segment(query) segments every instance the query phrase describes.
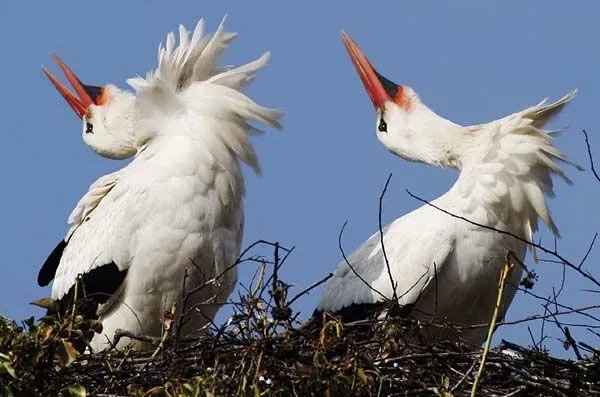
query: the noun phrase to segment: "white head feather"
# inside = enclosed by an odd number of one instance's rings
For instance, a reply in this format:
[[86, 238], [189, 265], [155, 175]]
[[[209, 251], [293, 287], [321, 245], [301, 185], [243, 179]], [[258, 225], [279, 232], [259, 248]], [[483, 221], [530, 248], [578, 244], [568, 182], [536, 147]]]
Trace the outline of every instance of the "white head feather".
[[[218, 85], [237, 91], [253, 80], [255, 73], [267, 63], [269, 56], [268, 52], [253, 61], [238, 67], [221, 67], [217, 66], [222, 54], [237, 34], [224, 31], [224, 17], [214, 34], [204, 35], [204, 22], [201, 18], [191, 34], [183, 25], [179, 26], [179, 45], [176, 46], [174, 32], [168, 33], [165, 45], [159, 45], [158, 54], [158, 67], [144, 78], [129, 79], [128, 83], [145, 96], [144, 103], [151, 99], [157, 102], [141, 107], [146, 112], [152, 107], [173, 106], [178, 103], [177, 96], [184, 92], [194, 84], [202, 82], [206, 85]], [[148, 113], [139, 118], [136, 113], [140, 108], [133, 93], [120, 89], [113, 85], [108, 85], [102, 88], [102, 101], [89, 104], [81, 116], [83, 120], [83, 139], [91, 148], [103, 157], [118, 159], [128, 158], [136, 154], [152, 134], [147, 130], [137, 131], [139, 125], [135, 120], [148, 118]], [[224, 104], [238, 101], [243, 108], [240, 114], [255, 115], [256, 119], [280, 128], [279, 124], [272, 124], [282, 114], [269, 113], [249, 105], [245, 96], [229, 93], [223, 94], [231, 99], [221, 102]], [[65, 74], [73, 73], [60, 60], [56, 58]], [[45, 70], [55, 85], [60, 84], [49, 72]], [[65, 97], [64, 89], [57, 87]], [[258, 169], [255, 163], [252, 168]], [[160, 95], [155, 95], [160, 90]], [[214, 94], [219, 95], [215, 90]]]

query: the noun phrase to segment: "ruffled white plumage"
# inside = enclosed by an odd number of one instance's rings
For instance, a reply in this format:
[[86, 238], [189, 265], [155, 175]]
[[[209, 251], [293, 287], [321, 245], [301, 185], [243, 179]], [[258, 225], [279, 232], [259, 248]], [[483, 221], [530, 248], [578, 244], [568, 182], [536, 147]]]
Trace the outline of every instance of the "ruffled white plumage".
[[133, 161], [122, 169], [98, 179], [80, 201], [69, 217], [70, 228], [53, 284], [53, 297], [60, 300], [73, 287], [76, 277], [110, 263], [128, 272], [123, 284], [99, 310], [104, 335], [95, 337], [92, 343], [93, 349], [103, 349], [117, 327], [152, 334], [160, 333], [160, 314], [180, 299], [184, 272], [189, 274], [188, 287], [222, 276], [190, 299], [190, 305], [200, 305], [206, 317], [198, 316], [187, 325], [188, 330], [198, 328], [209, 320], [232, 290], [236, 279], [236, 269], [225, 271], [239, 255], [243, 231], [243, 207], [244, 183], [239, 161], [243, 161], [259, 173], [258, 158], [247, 136], [253, 130], [248, 121], [255, 120], [278, 128], [282, 112], [260, 106], [239, 91], [267, 61], [268, 55], [240, 67], [223, 69], [216, 67], [219, 56], [235, 35], [224, 32], [222, 23], [213, 35], [203, 37], [203, 22], [200, 20], [190, 40], [187, 30], [181, 26], [179, 47], [174, 48], [174, 34], [169, 34], [165, 47], [159, 50], [159, 67], [144, 78], [129, 79], [129, 83], [136, 90], [134, 135], [138, 151]]
[[[383, 229], [383, 241], [400, 305], [415, 305], [411, 315], [426, 321], [434, 317], [458, 324], [484, 324], [489, 321], [495, 304], [497, 281], [508, 251], [523, 261], [527, 245], [522, 241], [490, 229], [506, 231], [530, 242], [541, 218], [558, 237], [558, 229], [551, 216], [544, 195], [553, 196], [552, 174], [570, 182], [556, 161], [568, 162], [565, 156], [552, 145], [553, 134], [541, 128], [576, 95], [572, 92], [550, 105], [545, 102], [486, 124], [464, 127], [448, 122], [448, 130], [465, 140], [459, 162], [461, 174], [451, 189], [440, 197], [399, 218]], [[335, 312], [359, 304], [381, 302], [394, 296], [382, 249], [380, 234], [376, 232], [348, 257], [349, 265], [344, 259], [326, 286], [316, 309]], [[516, 291], [524, 269], [516, 266], [504, 294], [501, 316], [505, 313]], [[476, 346], [483, 342], [487, 329], [482, 327], [463, 330], [462, 339]], [[419, 132], [444, 135], [450, 132], [424, 128]], [[440, 334], [435, 328], [424, 333], [434, 337]], [[437, 116], [436, 126], [443, 126], [444, 120]], [[440, 209], [462, 218], [453, 217]]]

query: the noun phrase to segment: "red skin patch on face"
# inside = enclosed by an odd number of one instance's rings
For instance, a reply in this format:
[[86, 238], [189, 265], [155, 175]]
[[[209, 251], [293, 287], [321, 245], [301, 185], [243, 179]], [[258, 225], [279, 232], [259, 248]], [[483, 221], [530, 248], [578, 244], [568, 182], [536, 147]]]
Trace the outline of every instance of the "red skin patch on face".
[[95, 100], [95, 104], [98, 105], [105, 105], [108, 101], [108, 95], [107, 90], [106, 88], [102, 88], [101, 95]]
[[412, 110], [413, 103], [412, 102], [411, 98], [407, 95], [406, 95], [404, 87], [402, 85], [398, 85], [398, 87], [397, 91], [393, 100], [396, 104], [405, 110], [408, 111]]
[[[109, 96], [108, 91], [104, 86], [101, 91], [101, 94], [95, 99], [94, 104], [98, 106], [102, 106], [108, 103], [109, 99]], [[90, 107], [88, 106], [85, 116], [88, 119], [92, 117], [92, 115]]]

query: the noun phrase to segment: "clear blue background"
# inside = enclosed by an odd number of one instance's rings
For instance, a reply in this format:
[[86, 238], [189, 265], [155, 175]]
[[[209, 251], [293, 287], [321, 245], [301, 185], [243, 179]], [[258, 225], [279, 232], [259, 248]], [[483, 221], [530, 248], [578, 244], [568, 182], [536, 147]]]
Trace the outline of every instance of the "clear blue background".
[[[405, 193], [405, 187], [429, 200], [445, 192], [456, 178], [456, 172], [409, 163], [389, 154], [374, 136], [374, 110], [340, 42], [340, 30], [349, 31], [380, 71], [393, 80], [413, 86], [430, 107], [457, 123], [472, 124], [494, 119], [538, 102], [543, 97], [557, 98], [576, 86], [580, 95], [553, 126], [571, 126], [555, 142], [573, 161], [589, 166], [581, 130], [587, 128], [596, 147], [600, 167], [600, 141], [598, 119], [600, 108], [600, 3], [595, 1], [568, 2], [560, 1], [350, 2], [346, 1], [296, 2], [267, 1], [175, 2], [137, 0], [92, 2], [4, 2], [0, 7], [0, 35], [2, 39], [0, 112], [2, 142], [0, 164], [2, 183], [0, 202], [2, 269], [0, 284], [0, 312], [16, 319], [41, 312], [27, 303], [51, 292], [35, 285], [38, 268], [67, 230], [66, 217], [94, 179], [126, 164], [99, 158], [82, 143], [80, 122], [41, 73], [40, 63], [56, 71], [48, 52], [58, 53], [87, 82], [98, 85], [110, 82], [126, 88], [125, 79], [155, 68], [158, 43], [181, 23], [191, 28], [203, 16], [212, 32], [225, 13], [229, 15], [226, 28], [240, 33], [223, 62], [241, 64], [270, 49], [273, 59], [249, 90], [251, 96], [262, 104], [286, 109], [284, 133], [270, 132], [254, 140], [265, 173], [260, 179], [247, 171], [246, 227], [245, 244], [261, 238], [297, 248], [280, 275], [300, 289], [335, 269], [342, 257], [336, 245], [341, 225], [349, 220], [343, 243], [349, 252], [377, 230], [378, 197], [389, 172], [394, 174], [384, 207], [386, 223], [421, 205]], [[558, 182], [551, 208], [564, 237], [558, 243], [560, 253], [579, 262], [598, 227], [599, 185], [589, 173], [568, 168], [574, 186]], [[562, 303], [581, 306], [598, 303], [600, 294], [582, 291], [595, 287], [569, 271]], [[547, 297], [560, 282], [562, 267], [549, 262], [534, 266], [540, 278], [533, 292]], [[540, 302], [519, 292], [506, 318], [512, 320], [542, 312]], [[501, 328], [498, 336], [528, 344], [527, 325], [538, 336], [540, 322]], [[318, 290], [298, 302], [296, 308], [308, 317], [319, 295]], [[600, 340], [583, 329], [575, 336], [597, 346]], [[256, 267], [244, 264], [240, 279], [247, 283]], [[597, 249], [588, 259], [588, 266], [599, 275]], [[542, 242], [552, 246], [552, 237], [545, 229], [540, 235]], [[555, 354], [564, 354], [559, 343], [549, 343]], [[560, 337], [560, 331], [549, 325], [546, 331]], [[218, 317], [224, 320], [229, 308]]]

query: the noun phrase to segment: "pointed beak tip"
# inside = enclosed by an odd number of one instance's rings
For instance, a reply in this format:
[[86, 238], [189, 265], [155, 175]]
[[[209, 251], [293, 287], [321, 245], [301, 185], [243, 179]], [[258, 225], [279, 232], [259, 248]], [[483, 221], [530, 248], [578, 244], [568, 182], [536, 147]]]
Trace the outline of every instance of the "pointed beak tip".
[[372, 102], [376, 109], [382, 109], [386, 101], [390, 99], [390, 98], [377, 72], [368, 59], [349, 35], [342, 31], [342, 39], [347, 50], [351, 60], [354, 65], [357, 72]]
[[53, 59], [61, 68], [67, 65], [65, 65], [65, 64], [59, 56], [51, 52], [50, 51], [50, 55]]
[[45, 65], [41, 65], [41, 67], [42, 71], [47, 78], [48, 78], [54, 85], [57, 79], [49, 70]]
[[344, 43], [345, 44], [347, 45], [350, 40], [351, 42], [351, 39], [349, 35], [344, 31], [342, 29], [341, 34], [341, 38]]
[[42, 64], [42, 70], [46, 76], [80, 118], [83, 118], [87, 110], [87, 108], [93, 101], [85, 91], [85, 89], [71, 70], [61, 61], [59, 57], [51, 53], [50, 54], [67, 77], [68, 80], [75, 89], [80, 98], [78, 98], [70, 92], [68, 88], [63, 84]]
[[41, 65], [42, 72], [43, 72], [46, 77], [52, 81], [53, 80], [53, 76], [52, 74], [45, 65]]

